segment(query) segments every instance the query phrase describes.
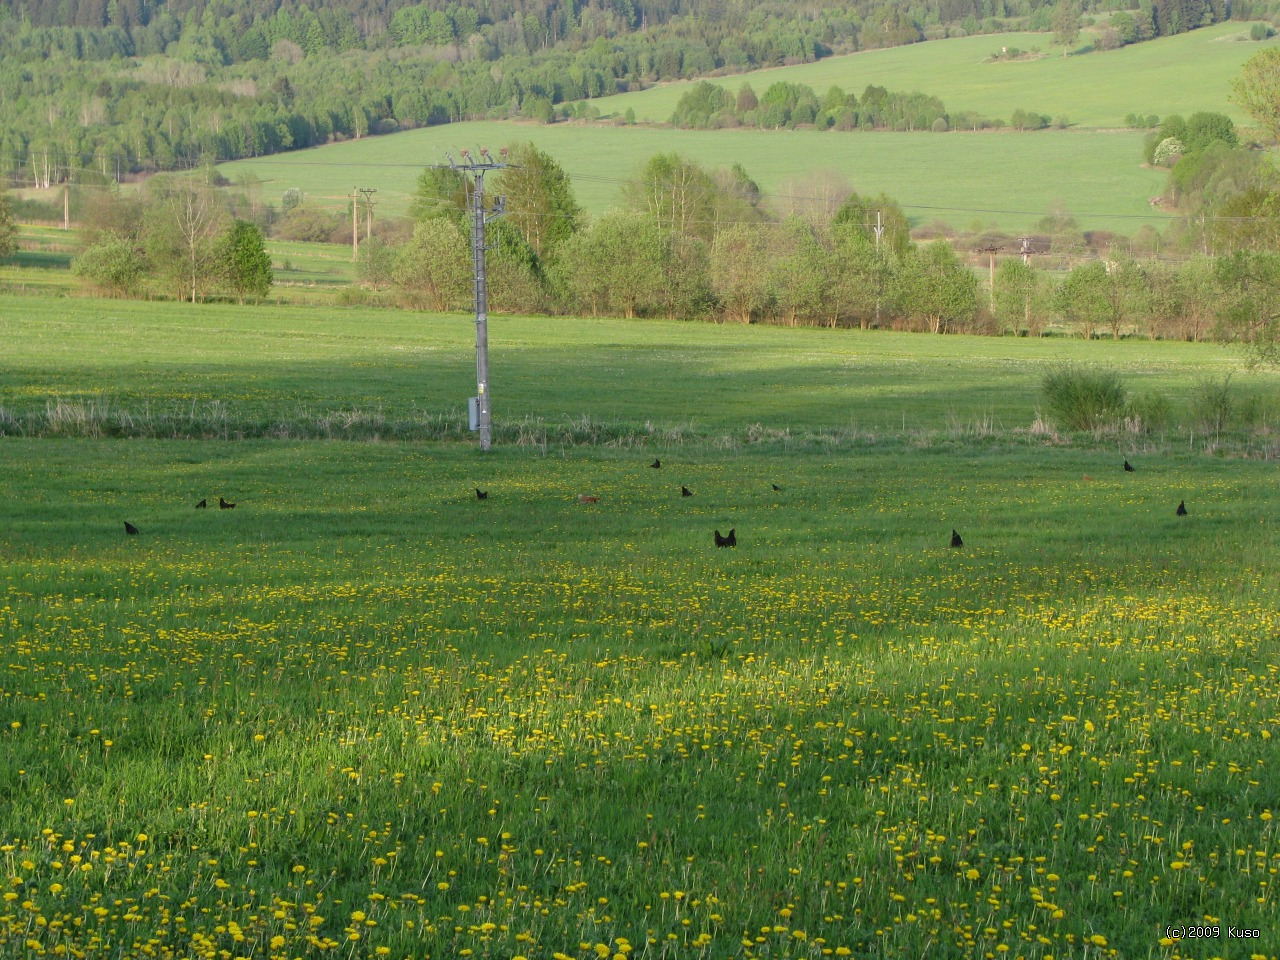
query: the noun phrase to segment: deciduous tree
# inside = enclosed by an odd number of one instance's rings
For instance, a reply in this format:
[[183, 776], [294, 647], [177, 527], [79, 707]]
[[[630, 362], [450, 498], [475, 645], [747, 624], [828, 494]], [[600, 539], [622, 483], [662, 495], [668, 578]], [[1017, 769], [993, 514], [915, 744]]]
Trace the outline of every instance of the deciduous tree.
[[894, 277], [898, 306], [907, 316], [923, 322], [932, 333], [946, 333], [950, 328], [966, 324], [976, 315], [978, 302], [978, 282], [976, 276], [961, 262], [951, 245], [944, 241], [937, 241], [911, 251], [903, 258]]
[[1271, 139], [1280, 139], [1280, 47], [1270, 47], [1257, 54], [1245, 63], [1242, 73], [1232, 84], [1232, 100], [1248, 113], [1260, 130]]
[[249, 297], [263, 298], [269, 292], [273, 282], [271, 259], [265, 248], [264, 238], [260, 229], [252, 222], [236, 219], [232, 223], [219, 240], [217, 252], [217, 266], [223, 282], [231, 293], [242, 303]]
[[728, 318], [742, 323], [748, 323], [769, 308], [773, 301], [769, 273], [763, 267], [768, 261], [770, 239], [768, 231], [774, 228], [749, 223], [738, 223], [726, 227], [717, 233], [712, 244], [710, 261], [712, 286]]
[[596, 316], [611, 313], [629, 318], [663, 309], [665, 259], [670, 231], [650, 215], [636, 211], [615, 211], [606, 214], [565, 242], [557, 260], [556, 275], [559, 287], [570, 302]]
[[632, 208], [646, 213], [665, 229], [710, 239], [715, 221], [716, 186], [710, 174], [698, 164], [676, 153], [656, 154], [644, 165], [633, 183], [629, 184], [625, 192]]
[[554, 248], [576, 230], [582, 211], [574, 197], [570, 180], [558, 163], [548, 154], [528, 142], [509, 145], [506, 160], [511, 166], [501, 170], [493, 182], [494, 192], [507, 197], [506, 221], [516, 227], [539, 258], [545, 258], [553, 252]]
[[11, 257], [16, 250], [16, 235], [17, 229], [7, 197], [0, 193], [0, 259]]
[[1274, 365], [1280, 360], [1280, 254], [1273, 252], [1241, 251], [1217, 260], [1215, 273], [1221, 292], [1219, 320], [1229, 337], [1247, 344], [1255, 360]]
[[1070, 49], [1078, 41], [1081, 30], [1081, 8], [1078, 0], [1059, 0], [1052, 17], [1052, 25], [1055, 42], [1064, 45], [1064, 60]]
[[1056, 291], [1054, 302], [1059, 312], [1068, 323], [1074, 326], [1084, 339], [1092, 339], [1098, 328], [1106, 323], [1109, 309], [1106, 293], [1108, 279], [1105, 264], [1096, 260], [1078, 266], [1071, 271]]
[[1048, 282], [1042, 273], [1018, 258], [1009, 258], [1002, 261], [997, 268], [995, 280], [995, 316], [1001, 321], [1010, 325], [1015, 332], [1024, 327], [1031, 335], [1040, 336], [1045, 327], [1049, 305]]
[[154, 271], [169, 282], [176, 296], [194, 303], [204, 295], [217, 278], [217, 240], [226, 221], [226, 212], [221, 200], [209, 184], [193, 177], [156, 177], [149, 182], [144, 217], [143, 234], [147, 258]]
[[412, 240], [401, 248], [394, 271], [395, 282], [407, 300], [413, 305], [435, 310], [447, 310], [457, 308], [464, 302], [471, 287], [471, 259], [467, 237], [448, 217], [432, 217], [416, 224]]

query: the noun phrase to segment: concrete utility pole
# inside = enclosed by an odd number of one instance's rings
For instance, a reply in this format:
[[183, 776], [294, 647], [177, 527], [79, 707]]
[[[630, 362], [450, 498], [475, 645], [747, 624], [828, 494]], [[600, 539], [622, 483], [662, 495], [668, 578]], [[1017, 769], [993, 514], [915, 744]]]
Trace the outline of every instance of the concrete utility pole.
[[365, 240], [371, 239], [371, 234], [373, 214], [373, 202], [371, 195], [377, 192], [377, 188], [359, 188], [359, 192], [364, 195], [365, 199], [366, 219], [366, 227]]
[[480, 449], [487, 452], [491, 445], [491, 405], [488, 360], [486, 260], [485, 228], [487, 223], [504, 213], [505, 197], [498, 197], [491, 214], [486, 216], [483, 204], [483, 181], [485, 173], [509, 166], [505, 161], [506, 149], [501, 150], [503, 160], [495, 161], [486, 148], [480, 148], [481, 160], [473, 157], [463, 149], [461, 162], [456, 162], [449, 156], [449, 167], [472, 175], [475, 184], [470, 196], [474, 277], [474, 296], [476, 325], [477, 419]]

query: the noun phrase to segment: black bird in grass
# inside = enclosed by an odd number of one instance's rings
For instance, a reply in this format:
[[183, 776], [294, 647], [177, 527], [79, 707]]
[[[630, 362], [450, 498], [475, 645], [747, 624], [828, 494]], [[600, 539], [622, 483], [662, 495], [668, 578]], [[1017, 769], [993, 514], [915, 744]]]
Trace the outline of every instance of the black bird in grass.
[[771, 486], [773, 491], [777, 492], [781, 492], [782, 488], [774, 482]]
[[207, 498], [200, 500], [195, 506], [195, 509], [207, 509]]
[[140, 534], [138, 528], [126, 520], [124, 524], [126, 534], [132, 536]]
[[735, 529], [731, 529], [727, 536], [722, 536], [717, 529], [714, 531], [715, 545], [721, 548], [736, 548], [737, 544]]
[[483, 500], [487, 499], [488, 495], [488, 491], [482, 491], [476, 487], [475, 492], [477, 500]]
[[951, 547], [956, 548], [962, 548], [964, 544], [961, 536], [953, 527], [950, 543]]
[[1124, 460], [1123, 468], [1125, 472], [1135, 472], [1135, 469], [1127, 459]]
[[1185, 506], [1185, 501], [1180, 501], [1176, 511], [1176, 516], [1186, 516], [1188, 512]]
[[681, 489], [681, 493], [682, 497], [692, 497], [693, 495], [691, 491], [687, 487], [682, 485]]
[[225, 499], [220, 496], [219, 499], [219, 507], [224, 510], [233, 509], [236, 507], [236, 503], [226, 501]]
[[650, 467], [656, 469], [661, 468], [661, 463], [660, 459], [655, 459], [650, 465]]

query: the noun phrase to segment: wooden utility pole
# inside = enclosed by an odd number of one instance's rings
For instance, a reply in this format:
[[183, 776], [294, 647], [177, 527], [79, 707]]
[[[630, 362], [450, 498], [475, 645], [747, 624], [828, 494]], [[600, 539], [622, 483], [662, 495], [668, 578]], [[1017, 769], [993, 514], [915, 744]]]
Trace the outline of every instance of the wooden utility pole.
[[352, 205], [352, 261], [355, 262], [358, 257], [358, 192], [359, 188], [353, 186], [353, 194], [351, 195]]
[[378, 190], [375, 188], [359, 188], [359, 192], [364, 195], [365, 199], [366, 219], [366, 228], [365, 239], [368, 240], [371, 236], [373, 213], [373, 201], [370, 196]]
[[989, 245], [978, 248], [979, 252], [984, 252], [988, 254], [989, 260], [989, 274], [990, 308], [993, 314], [995, 310], [995, 254], [1002, 248], [998, 245], [990, 244]]
[[64, 186], [64, 198], [63, 211], [64, 215], [63, 230], [70, 230], [69, 215], [69, 193], [70, 185], [69, 181]]

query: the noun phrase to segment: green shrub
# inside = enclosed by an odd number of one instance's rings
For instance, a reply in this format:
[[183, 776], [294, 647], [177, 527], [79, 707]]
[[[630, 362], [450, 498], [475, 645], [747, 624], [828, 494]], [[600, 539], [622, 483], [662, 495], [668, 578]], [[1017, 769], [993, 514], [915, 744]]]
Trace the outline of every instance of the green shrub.
[[1145, 432], [1157, 432], [1165, 429], [1172, 423], [1172, 406], [1166, 395], [1158, 393], [1149, 393], [1136, 398], [1130, 405], [1130, 416], [1137, 421], [1139, 428]]
[[101, 290], [119, 295], [128, 295], [138, 291], [146, 270], [145, 260], [128, 241], [109, 235], [87, 248], [73, 263], [71, 271]]
[[1125, 415], [1127, 392], [1117, 372], [1104, 370], [1089, 370], [1070, 365], [1055, 367], [1042, 380], [1042, 392], [1050, 414], [1060, 429], [1079, 431], [1095, 431], [1114, 424]]
[[1198, 381], [1192, 393], [1192, 414], [1195, 422], [1200, 429], [1208, 432], [1219, 433], [1229, 428], [1238, 418], [1241, 408], [1237, 398], [1230, 384], [1230, 374], [1219, 381], [1204, 379]]

